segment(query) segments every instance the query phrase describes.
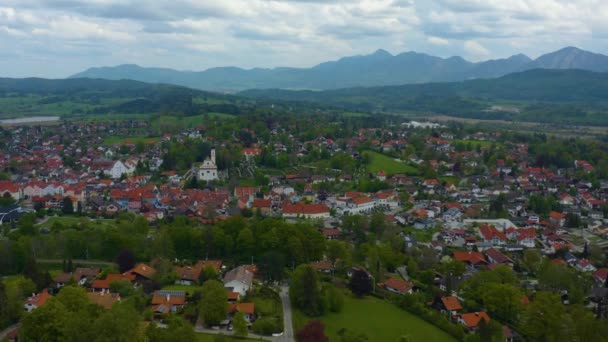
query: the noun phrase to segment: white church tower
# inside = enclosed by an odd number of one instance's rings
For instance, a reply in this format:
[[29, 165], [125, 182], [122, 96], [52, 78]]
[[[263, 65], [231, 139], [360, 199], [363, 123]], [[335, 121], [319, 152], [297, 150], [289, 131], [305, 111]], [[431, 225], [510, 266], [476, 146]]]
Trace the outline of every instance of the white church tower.
[[210, 157], [206, 158], [202, 164], [199, 168], [197, 174], [197, 178], [200, 182], [202, 180], [205, 181], [210, 181], [219, 179], [218, 175], [218, 171], [216, 162], [216, 158], [215, 149], [211, 149]]

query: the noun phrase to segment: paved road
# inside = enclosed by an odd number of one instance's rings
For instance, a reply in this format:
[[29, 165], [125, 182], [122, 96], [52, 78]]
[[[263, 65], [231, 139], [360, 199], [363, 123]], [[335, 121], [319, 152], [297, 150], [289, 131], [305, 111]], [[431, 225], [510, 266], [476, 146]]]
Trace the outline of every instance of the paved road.
[[281, 288], [280, 297], [282, 301], [283, 314], [284, 320], [284, 333], [281, 337], [281, 341], [295, 341], [293, 328], [292, 321], [292, 315], [291, 304], [289, 296], [289, 286], [282, 286]]

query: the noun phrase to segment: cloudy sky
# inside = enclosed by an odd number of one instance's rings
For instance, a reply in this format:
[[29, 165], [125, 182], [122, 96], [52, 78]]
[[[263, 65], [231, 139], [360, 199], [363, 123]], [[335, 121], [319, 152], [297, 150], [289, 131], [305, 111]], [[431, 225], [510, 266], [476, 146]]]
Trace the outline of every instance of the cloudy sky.
[[345, 56], [370, 53], [381, 47], [394, 54], [411, 50], [446, 57], [458, 54], [473, 61], [505, 57], [522, 52], [532, 57], [567, 46], [575, 46], [608, 55], [608, 0], [291, 0], [1, 0], [0, 5], [0, 77], [36, 76], [61, 78], [90, 67], [133, 63], [145, 66], [157, 66], [188, 70], [203, 70], [210, 67], [232, 65], [247, 68], [285, 66], [306, 67]]

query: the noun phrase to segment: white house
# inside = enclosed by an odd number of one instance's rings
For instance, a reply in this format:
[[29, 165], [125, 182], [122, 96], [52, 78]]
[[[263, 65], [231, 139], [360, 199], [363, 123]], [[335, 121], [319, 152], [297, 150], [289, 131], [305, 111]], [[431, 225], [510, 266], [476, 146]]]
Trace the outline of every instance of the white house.
[[116, 179], [120, 178], [123, 174], [128, 175], [132, 174], [135, 170], [135, 165], [131, 164], [133, 163], [127, 162], [124, 163], [118, 159], [109, 170], [105, 170], [104, 173], [109, 174], [111, 178]]
[[231, 288], [233, 292], [238, 292], [241, 296], [245, 296], [247, 292], [252, 286], [254, 274], [249, 270], [247, 266], [243, 265], [231, 270], [226, 273], [223, 279], [225, 289], [226, 288]]

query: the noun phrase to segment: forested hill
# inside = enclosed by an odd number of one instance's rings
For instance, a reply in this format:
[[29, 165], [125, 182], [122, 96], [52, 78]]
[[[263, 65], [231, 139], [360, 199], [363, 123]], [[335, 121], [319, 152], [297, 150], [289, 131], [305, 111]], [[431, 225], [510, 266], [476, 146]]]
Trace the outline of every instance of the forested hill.
[[0, 114], [7, 115], [50, 114], [66, 115], [75, 114], [94, 114], [117, 113], [125, 114], [138, 113], [179, 113], [187, 115], [196, 114], [203, 112], [219, 112], [233, 114], [238, 114], [239, 110], [237, 102], [242, 105], [244, 101], [233, 96], [201, 91], [179, 86], [160, 84], [150, 84], [142, 82], [129, 80], [77, 79], [50, 79], [32, 78], [20, 79], [0, 78]]
[[[608, 114], [600, 118], [598, 112], [605, 113], [608, 106], [608, 73], [600, 73], [578, 70], [558, 70], [536, 69], [523, 72], [510, 74], [496, 79], [484, 79], [459, 82], [377, 87], [363, 87], [321, 91], [292, 91], [275, 89], [243, 91], [240, 95], [249, 97], [293, 101], [309, 101], [343, 107], [352, 110], [383, 111], [426, 111], [457, 116], [527, 120], [534, 121], [533, 113], [545, 121], [555, 118], [574, 118], [576, 123], [598, 123], [597, 118], [608, 124]], [[487, 111], [490, 105], [513, 103], [522, 113], [502, 113], [498, 111]]]

